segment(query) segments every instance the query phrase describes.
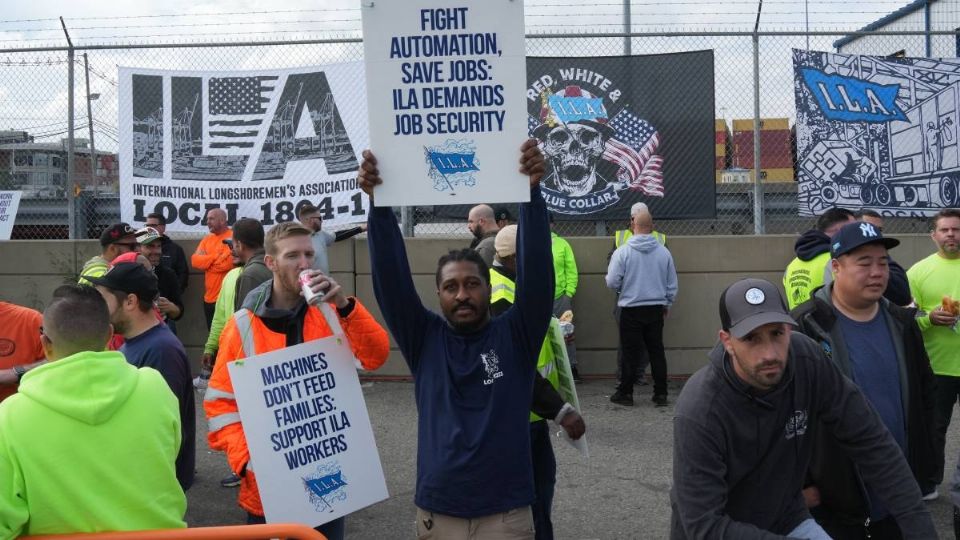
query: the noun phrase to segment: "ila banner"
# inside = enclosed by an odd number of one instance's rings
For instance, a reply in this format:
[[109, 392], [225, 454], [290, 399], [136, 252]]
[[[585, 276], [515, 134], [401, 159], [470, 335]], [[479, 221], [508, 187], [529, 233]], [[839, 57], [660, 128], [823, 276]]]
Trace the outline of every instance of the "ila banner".
[[869, 207], [887, 216], [929, 216], [945, 207], [956, 207], [960, 202], [960, 153], [957, 137], [960, 59], [894, 58], [850, 55], [794, 49], [798, 194], [798, 207], [801, 215], [817, 215], [834, 206], [853, 208]]

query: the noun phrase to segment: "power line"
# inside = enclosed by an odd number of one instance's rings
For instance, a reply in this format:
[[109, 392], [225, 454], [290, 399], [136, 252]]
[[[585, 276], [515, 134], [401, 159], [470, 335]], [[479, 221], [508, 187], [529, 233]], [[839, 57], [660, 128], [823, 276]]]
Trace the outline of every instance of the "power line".
[[[164, 24], [160, 25], [156, 24], [113, 26], [101, 26], [71, 27], [69, 31], [90, 30], [120, 30], [146, 28], [181, 28], [223, 26], [254, 25], [267, 25], [274, 24], [278, 25], [293, 24], [341, 23], [342, 22], [357, 23], [362, 22], [358, 19], [299, 20], [263, 21], [242, 21], [220, 22], [187, 23], [183, 24]], [[5, 31], [12, 32], [34, 33], [47, 32], [62, 32], [62, 29], [57, 28], [55, 29], [13, 29]]]

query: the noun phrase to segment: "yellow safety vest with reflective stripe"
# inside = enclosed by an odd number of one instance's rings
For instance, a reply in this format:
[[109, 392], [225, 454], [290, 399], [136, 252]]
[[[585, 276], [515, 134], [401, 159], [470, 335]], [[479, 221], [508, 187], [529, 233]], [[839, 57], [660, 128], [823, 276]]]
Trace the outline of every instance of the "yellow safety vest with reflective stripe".
[[[559, 379], [557, 371], [554, 366], [555, 355], [554, 351], [557, 346], [551, 339], [554, 334], [554, 326], [559, 326], [559, 320], [551, 316], [550, 326], [538, 356], [537, 369], [544, 378], [548, 380], [555, 389], [559, 389]], [[490, 273], [491, 295], [491, 304], [501, 300], [506, 300], [512, 305], [515, 301], [515, 283], [499, 272], [491, 268]], [[530, 412], [530, 422], [540, 421], [542, 417]], [[561, 342], [559, 347], [565, 347], [565, 343]]]
[[[615, 247], [618, 248], [629, 240], [634, 235], [630, 229], [625, 229], [615, 231]], [[651, 234], [661, 245], [666, 246], [666, 242], [667, 238], [666, 235], [657, 231], [652, 231]]]
[[821, 286], [825, 283], [826, 268], [831, 258], [830, 252], [827, 251], [807, 261], [796, 258], [787, 266], [783, 278], [783, 282], [786, 293], [788, 306], [791, 310], [809, 299], [815, 289]]

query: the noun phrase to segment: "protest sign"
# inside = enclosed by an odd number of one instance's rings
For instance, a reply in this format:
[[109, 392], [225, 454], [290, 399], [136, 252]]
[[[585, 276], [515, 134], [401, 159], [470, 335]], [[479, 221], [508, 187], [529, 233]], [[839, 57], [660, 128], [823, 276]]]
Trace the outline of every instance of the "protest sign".
[[362, 3], [364, 46], [371, 148], [377, 157], [380, 174], [388, 180], [376, 189], [376, 205], [430, 205], [529, 201], [529, 186], [518, 172], [518, 149], [527, 132], [525, 97], [526, 76], [523, 3], [509, 0], [465, 0], [454, 2], [435, 0], [388, 0]]
[[271, 523], [288, 522], [302, 523], [314, 527], [385, 499], [388, 495], [382, 468], [355, 366], [355, 359], [344, 335], [336, 335], [232, 362], [228, 366], [251, 458], [251, 468], [255, 473], [267, 521]]
[[21, 195], [21, 191], [0, 191], [0, 240], [8, 240], [11, 238], [12, 230], [18, 210]]
[[242, 216], [258, 219], [267, 229], [277, 223], [297, 220], [298, 211], [309, 202], [318, 208], [326, 226], [365, 221], [368, 201], [356, 185], [359, 152], [368, 146], [362, 63], [356, 62], [333, 65], [248, 71], [184, 71], [125, 68], [119, 69], [120, 191], [121, 219], [132, 224], [142, 224], [151, 211], [164, 214], [169, 232], [196, 232], [204, 229], [206, 211], [218, 207], [226, 211], [229, 225]]
[[[554, 362], [552, 369], [557, 370], [559, 386], [557, 390], [563, 400], [573, 406], [579, 413], [581, 410], [564, 338], [558, 319], [552, 317], [545, 339], [545, 345], [552, 349]], [[557, 435], [563, 437], [568, 443], [581, 452], [585, 458], [590, 458], [585, 434], [576, 440], [570, 438], [562, 429]]]

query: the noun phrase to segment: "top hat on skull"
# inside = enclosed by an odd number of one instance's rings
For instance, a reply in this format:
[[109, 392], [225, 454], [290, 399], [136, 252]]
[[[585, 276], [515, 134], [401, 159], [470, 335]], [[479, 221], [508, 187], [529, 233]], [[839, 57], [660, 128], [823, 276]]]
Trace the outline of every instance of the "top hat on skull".
[[[578, 114], [575, 119], [564, 121], [561, 114], [557, 114], [545, 99], [539, 115], [541, 124], [533, 131], [534, 136], [543, 142], [543, 151], [550, 161], [553, 168], [556, 187], [565, 194], [571, 196], [583, 196], [593, 191], [598, 180], [597, 169], [603, 154], [606, 143], [616, 132], [606, 123], [606, 113], [602, 111], [591, 119], [588, 115]], [[594, 98], [578, 86], [568, 86], [555, 95], [565, 98]]]

